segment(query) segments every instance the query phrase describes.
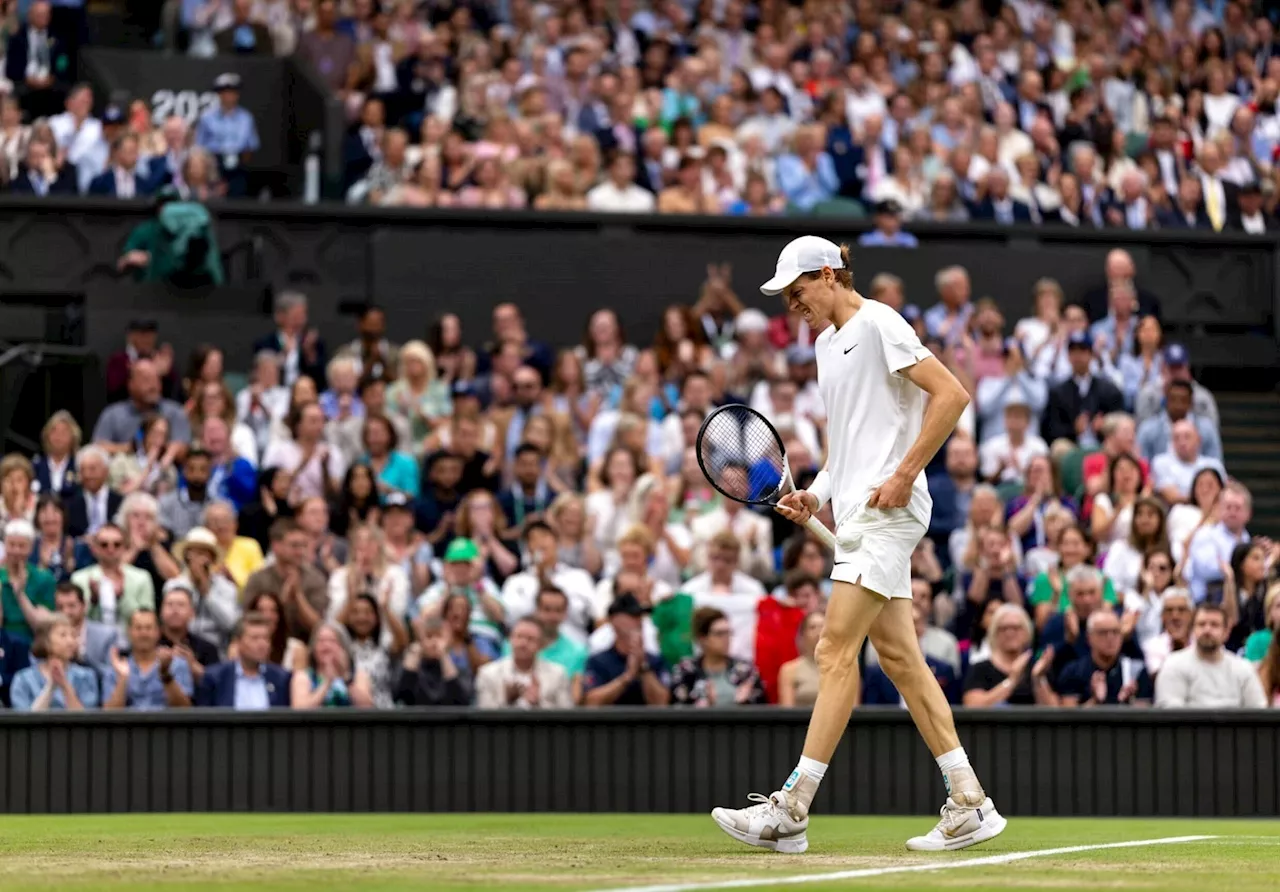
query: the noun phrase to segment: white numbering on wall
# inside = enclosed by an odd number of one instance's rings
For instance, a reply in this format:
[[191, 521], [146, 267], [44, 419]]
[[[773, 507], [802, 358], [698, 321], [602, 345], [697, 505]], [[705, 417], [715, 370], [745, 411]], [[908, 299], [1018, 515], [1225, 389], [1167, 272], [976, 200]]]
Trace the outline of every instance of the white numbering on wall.
[[215, 107], [218, 101], [217, 94], [211, 91], [179, 90], [160, 89], [154, 92], [151, 99], [152, 121], [158, 125], [171, 116], [178, 116], [193, 124], [205, 112]]

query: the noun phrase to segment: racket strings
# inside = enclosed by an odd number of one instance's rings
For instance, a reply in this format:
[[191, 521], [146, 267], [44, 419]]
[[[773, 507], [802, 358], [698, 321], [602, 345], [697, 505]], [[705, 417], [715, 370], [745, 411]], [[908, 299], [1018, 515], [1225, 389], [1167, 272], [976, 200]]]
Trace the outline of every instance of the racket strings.
[[699, 443], [699, 459], [712, 484], [726, 496], [742, 502], [763, 502], [775, 495], [784, 478], [784, 452], [776, 432], [762, 416], [745, 406], [729, 406], [720, 410], [708, 419]]

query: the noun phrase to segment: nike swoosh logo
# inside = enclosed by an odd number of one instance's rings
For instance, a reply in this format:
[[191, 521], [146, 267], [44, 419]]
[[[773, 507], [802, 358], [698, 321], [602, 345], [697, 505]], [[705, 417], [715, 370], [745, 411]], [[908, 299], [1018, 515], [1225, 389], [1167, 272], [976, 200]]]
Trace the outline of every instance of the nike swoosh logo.
[[846, 355], [853, 349], [859, 345], [855, 344], [854, 344], [844, 350], [844, 354]]

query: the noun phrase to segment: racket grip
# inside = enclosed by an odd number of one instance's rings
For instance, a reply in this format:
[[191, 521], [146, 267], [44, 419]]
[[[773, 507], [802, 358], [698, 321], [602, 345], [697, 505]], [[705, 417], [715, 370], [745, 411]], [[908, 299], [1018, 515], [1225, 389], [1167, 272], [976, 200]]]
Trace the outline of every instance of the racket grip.
[[837, 550], [835, 536], [816, 516], [812, 516], [805, 522], [804, 526], [824, 544], [830, 551], [834, 552]]

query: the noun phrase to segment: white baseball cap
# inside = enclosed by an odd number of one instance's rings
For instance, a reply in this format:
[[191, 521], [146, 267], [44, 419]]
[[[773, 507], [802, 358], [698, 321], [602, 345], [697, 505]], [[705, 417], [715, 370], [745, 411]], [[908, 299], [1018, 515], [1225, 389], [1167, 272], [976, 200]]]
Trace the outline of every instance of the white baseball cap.
[[839, 246], [828, 240], [817, 236], [802, 236], [792, 241], [784, 247], [779, 256], [774, 276], [760, 287], [762, 293], [769, 296], [779, 295], [802, 274], [821, 270], [825, 267], [836, 269], [845, 268]]

